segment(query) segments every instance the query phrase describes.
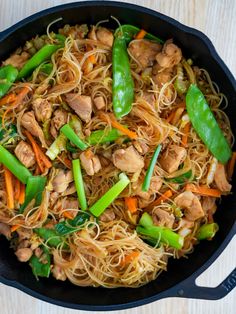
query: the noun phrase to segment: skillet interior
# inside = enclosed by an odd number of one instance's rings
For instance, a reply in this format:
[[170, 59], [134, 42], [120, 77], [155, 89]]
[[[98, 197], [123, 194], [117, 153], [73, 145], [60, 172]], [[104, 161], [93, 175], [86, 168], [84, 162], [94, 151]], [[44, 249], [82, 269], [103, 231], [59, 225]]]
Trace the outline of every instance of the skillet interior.
[[[204, 241], [196, 247], [194, 253], [190, 255], [188, 259], [170, 260], [168, 266], [168, 272], [163, 273], [158, 279], [138, 289], [123, 289], [83, 288], [74, 286], [68, 282], [60, 282], [53, 279], [41, 279], [37, 283], [28, 265], [18, 262], [9, 246], [8, 242], [1, 238], [0, 243], [0, 275], [7, 279], [6, 283], [13, 285], [35, 296], [51, 302], [65, 306], [83, 309], [98, 309], [102, 310], [123, 308], [143, 304], [155, 299], [170, 295], [167, 290], [190, 276], [206, 263], [216, 250], [221, 251], [223, 243], [236, 220], [236, 212], [234, 208], [236, 204], [236, 194], [223, 198], [215, 217], [220, 229], [213, 241]], [[121, 22], [139, 26], [164, 39], [174, 38], [176, 43], [182, 48], [184, 55], [193, 59], [196, 64], [205, 68], [209, 71], [214, 81], [220, 86], [221, 90], [227, 97], [229, 101], [227, 112], [230, 118], [234, 134], [236, 134], [236, 125], [233, 120], [236, 115], [236, 90], [233, 78], [214, 50], [204, 35], [188, 28], [162, 15], [146, 9], [126, 4], [116, 3], [110, 2], [92, 2], [71, 4], [47, 10], [25, 20], [3, 33], [0, 39], [0, 60], [4, 59], [20, 45], [35, 35], [44, 33], [48, 24], [59, 17], [63, 17], [62, 21], [56, 24], [55, 29], [65, 24], [87, 23], [91, 24], [101, 20], [106, 19], [113, 15]], [[114, 29], [118, 26], [112, 21], [106, 25]], [[235, 175], [233, 185], [233, 193], [235, 190]]]

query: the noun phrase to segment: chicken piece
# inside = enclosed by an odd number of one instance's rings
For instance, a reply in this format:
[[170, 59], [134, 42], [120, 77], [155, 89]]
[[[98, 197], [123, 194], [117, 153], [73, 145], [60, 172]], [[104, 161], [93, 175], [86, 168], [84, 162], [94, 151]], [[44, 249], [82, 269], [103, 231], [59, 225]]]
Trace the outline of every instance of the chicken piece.
[[75, 198], [67, 198], [63, 200], [62, 205], [63, 209], [77, 209], [79, 208], [79, 204], [77, 199]]
[[[152, 195], [158, 191], [159, 191], [163, 183], [161, 178], [157, 176], [153, 176], [151, 179], [149, 190], [146, 192], [142, 191], [142, 182], [139, 181], [139, 182], [134, 185], [134, 183], [132, 186], [134, 190], [135, 194], [136, 195], [146, 200], [149, 200], [151, 196]], [[135, 186], [136, 184], [136, 188], [135, 190]]]
[[84, 169], [88, 175], [92, 176], [96, 173], [101, 169], [101, 164], [99, 159], [98, 156], [94, 155], [90, 150], [83, 152], [80, 154], [80, 158], [81, 164]]
[[182, 58], [182, 54], [181, 49], [174, 44], [173, 45], [172, 40], [168, 40], [164, 45], [161, 52], [159, 52], [156, 56], [156, 60], [161, 67], [166, 68], [170, 68], [176, 65], [180, 62]]
[[204, 215], [205, 215], [200, 202], [197, 196], [193, 194], [193, 193], [189, 191], [185, 191], [177, 196], [174, 200], [177, 206], [185, 210], [184, 214], [186, 219], [192, 221], [194, 221], [200, 218], [204, 217]]
[[53, 277], [54, 277], [58, 280], [65, 281], [67, 278], [64, 270], [59, 266], [55, 264], [52, 269], [51, 271], [53, 275]]
[[68, 104], [76, 113], [83, 121], [88, 122], [91, 120], [92, 108], [92, 100], [90, 96], [76, 94], [74, 93], [69, 93], [67, 94], [66, 95], [66, 100]]
[[32, 256], [33, 253], [31, 249], [29, 248], [22, 248], [18, 249], [15, 253], [16, 257], [17, 255], [18, 260], [22, 262], [26, 262], [29, 261], [29, 260]]
[[27, 130], [34, 136], [38, 138], [41, 142], [43, 147], [45, 147], [46, 146], [43, 132], [41, 128], [35, 118], [34, 112], [32, 111], [24, 113], [21, 119], [21, 123], [23, 127]]
[[213, 213], [214, 213], [216, 209], [217, 208], [215, 203], [216, 199], [217, 198], [211, 197], [202, 197], [202, 207], [206, 215], [209, 211]]
[[139, 153], [142, 155], [144, 155], [148, 152], [149, 148], [149, 147], [144, 141], [140, 140], [137, 140], [133, 142], [133, 144], [135, 148], [138, 152]]
[[14, 151], [14, 152], [16, 156], [21, 162], [25, 167], [29, 168], [35, 164], [35, 155], [30, 145], [22, 140], [17, 145]]
[[17, 247], [17, 249], [26, 248], [30, 247], [30, 241], [28, 240], [25, 240], [21, 241]]
[[125, 149], [119, 149], [114, 152], [112, 156], [112, 160], [114, 165], [119, 169], [126, 172], [133, 173], [134, 173], [141, 170], [144, 166], [144, 162], [143, 157], [139, 155], [139, 154], [132, 145]]
[[11, 237], [11, 230], [10, 226], [4, 223], [0, 222], [0, 236], [1, 234], [3, 235], [8, 239], [12, 238]]
[[7, 59], [3, 62], [3, 65], [8, 65], [10, 64], [18, 69], [21, 69], [28, 59], [29, 59], [30, 55], [26, 52], [22, 52], [21, 54], [14, 54], [12, 55]]
[[183, 218], [179, 221], [178, 230], [178, 234], [183, 237], [185, 237], [189, 235], [192, 231], [193, 226], [194, 228], [194, 223], [193, 221], [189, 221]]
[[173, 75], [173, 69], [171, 68], [162, 68], [158, 63], [153, 66], [152, 74], [152, 78], [155, 83], [160, 87], [169, 82], [171, 79]]
[[61, 169], [60, 169], [57, 174], [52, 181], [53, 190], [58, 193], [62, 193], [66, 190], [69, 185], [73, 180], [73, 176], [71, 171], [65, 171]]
[[51, 135], [55, 138], [57, 137], [58, 131], [63, 125], [67, 123], [67, 121], [68, 115], [66, 111], [62, 109], [58, 109], [56, 110], [55, 111], [53, 117], [51, 121], [50, 131]]
[[114, 209], [109, 208], [111, 209], [107, 209], [100, 217], [100, 220], [103, 222], [109, 222], [115, 220], [115, 214], [113, 210]]
[[102, 27], [99, 27], [96, 33], [97, 40], [101, 41], [104, 44], [110, 47], [112, 47], [114, 38], [113, 33], [106, 28]]
[[92, 26], [91, 29], [88, 34], [88, 38], [95, 41], [97, 40], [96, 31], [96, 27], [94, 26]]
[[33, 233], [31, 229], [22, 228], [22, 227], [18, 229], [16, 230], [18, 231], [16, 231], [18, 235], [19, 242], [23, 241], [21, 240], [30, 239], [32, 235], [32, 233]]
[[179, 166], [184, 160], [185, 159], [187, 154], [186, 149], [177, 145], [170, 145], [167, 149], [162, 155], [159, 160], [159, 162], [162, 168], [170, 174], [177, 170]]
[[223, 192], [230, 192], [232, 185], [228, 183], [226, 176], [226, 173], [224, 165], [220, 163], [218, 163], [216, 169], [215, 175], [214, 176], [214, 180], [218, 189]]
[[52, 106], [46, 99], [38, 98], [34, 100], [32, 104], [34, 112], [35, 112], [36, 119], [41, 122], [44, 122], [50, 119], [52, 114]]
[[164, 226], [168, 228], [172, 228], [174, 224], [175, 220], [175, 218], [173, 214], [166, 211], [160, 208], [155, 208], [152, 213], [152, 216], [154, 224], [158, 226]]
[[140, 39], [138, 40], [134, 40], [130, 42], [128, 49], [131, 55], [139, 62], [143, 69], [149, 67], [147, 66], [152, 66], [155, 60], [156, 55], [161, 51], [162, 47], [159, 43], [153, 42], [149, 40], [144, 39]]
[[143, 94], [141, 98], [143, 99], [149, 104], [153, 107], [155, 107], [155, 100], [156, 102], [155, 98], [154, 93], [148, 92], [143, 92]]
[[99, 110], [104, 109], [106, 105], [103, 97], [101, 96], [96, 97], [94, 99], [94, 103], [97, 109]]

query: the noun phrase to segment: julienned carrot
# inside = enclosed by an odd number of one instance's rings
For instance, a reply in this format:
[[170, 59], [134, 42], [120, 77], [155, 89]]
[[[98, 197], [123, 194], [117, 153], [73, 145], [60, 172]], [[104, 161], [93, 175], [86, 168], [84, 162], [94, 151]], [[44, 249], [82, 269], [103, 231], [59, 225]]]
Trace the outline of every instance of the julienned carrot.
[[20, 185], [20, 192], [18, 201], [21, 206], [24, 202], [25, 200], [25, 186], [22, 182]]
[[133, 213], [137, 212], [138, 208], [137, 203], [137, 198], [133, 197], [125, 197], [125, 204], [128, 210], [132, 213]]
[[20, 193], [20, 185], [21, 185], [20, 181], [16, 178], [14, 178], [14, 197], [16, 201], [19, 201]]
[[183, 132], [184, 134], [182, 138], [182, 146], [185, 147], [187, 146], [188, 137], [189, 135], [190, 127], [191, 125], [189, 121], [185, 126]]
[[233, 153], [228, 165], [228, 177], [231, 178], [232, 178], [234, 170], [236, 159], [236, 152], [233, 152]]
[[168, 123], [172, 123], [171, 122], [175, 114], [175, 110], [173, 110], [169, 115], [166, 120]]
[[194, 193], [196, 193], [203, 196], [220, 197], [221, 197], [221, 191], [217, 189], [209, 188], [205, 186], [196, 186], [192, 184], [188, 184], [185, 186], [185, 190], [190, 191]]
[[11, 172], [5, 167], [4, 168], [4, 173], [6, 189], [7, 197], [7, 205], [9, 209], [14, 209], [14, 193], [13, 180], [13, 176]]
[[11, 228], [11, 233], [15, 232], [16, 230], [20, 228], [20, 225], [13, 225]]
[[173, 194], [172, 190], [168, 190], [165, 192], [157, 199], [149, 205], [148, 204], [147, 209], [152, 208], [155, 206], [157, 206], [161, 204], [162, 202], [163, 201], [164, 201], [170, 198]]
[[[137, 134], [135, 132], [131, 131], [122, 125], [116, 120], [115, 119], [113, 116], [109, 115], [110, 121], [112, 126], [117, 129], [122, 133], [126, 135], [130, 138], [132, 139], [136, 139], [137, 138]], [[103, 120], [107, 122], [108, 120], [105, 114], [101, 113], [100, 116]]]
[[0, 106], [6, 105], [11, 103], [15, 101], [16, 99], [16, 95], [13, 93], [11, 93], [9, 94], [4, 97], [0, 99]]
[[141, 29], [137, 34], [135, 37], [135, 39], [143, 39], [147, 33], [145, 30]]
[[128, 255], [127, 255], [121, 260], [120, 265], [123, 266], [127, 266], [125, 265], [129, 264], [137, 258], [140, 254], [141, 253], [137, 251], [133, 251], [133, 252]]
[[49, 160], [41, 150], [37, 143], [36, 142], [31, 134], [27, 131], [25, 131], [25, 133], [32, 146], [35, 156], [36, 160], [41, 172], [44, 172], [45, 168], [51, 168], [52, 166], [51, 162]]
[[95, 55], [90, 55], [88, 58], [88, 59], [92, 64], [96, 64], [96, 60]]
[[66, 218], [72, 220], [74, 218], [72, 214], [71, 215], [70, 211], [65, 211], [61, 214]]

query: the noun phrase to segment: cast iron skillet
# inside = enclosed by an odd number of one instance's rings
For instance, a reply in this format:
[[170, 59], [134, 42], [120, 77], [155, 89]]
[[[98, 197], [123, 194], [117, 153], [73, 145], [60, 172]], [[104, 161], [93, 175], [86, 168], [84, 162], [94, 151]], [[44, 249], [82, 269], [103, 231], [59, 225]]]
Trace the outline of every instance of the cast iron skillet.
[[[37, 282], [32, 274], [30, 267], [26, 264], [17, 261], [13, 251], [9, 248], [9, 244], [4, 238], [0, 238], [0, 282], [15, 287], [35, 297], [51, 303], [66, 307], [83, 310], [116, 310], [134, 307], [167, 297], [184, 297], [214, 300], [224, 297], [236, 286], [236, 268], [217, 288], [196, 287], [195, 280], [205, 269], [210, 266], [224, 249], [236, 232], [236, 196], [235, 192], [236, 182], [235, 175], [233, 181], [233, 194], [223, 198], [216, 215], [216, 220], [220, 227], [219, 231], [213, 241], [204, 241], [196, 247], [194, 253], [190, 255], [189, 259], [169, 260], [168, 271], [163, 273], [154, 281], [138, 289], [124, 288], [113, 289], [95, 288], [83, 288], [75, 286], [68, 282], [61, 282], [54, 279], [41, 279]], [[0, 61], [5, 58], [18, 47], [35, 35], [44, 33], [48, 24], [61, 16], [63, 20], [55, 25], [55, 29], [67, 23], [72, 25], [78, 23], [86, 23], [91, 24], [108, 18], [112, 15], [118, 18], [120, 22], [139, 26], [164, 39], [174, 38], [176, 43], [182, 48], [184, 55], [193, 59], [195, 63], [207, 69], [220, 87], [222, 92], [226, 95], [229, 101], [227, 112], [231, 120], [234, 134], [236, 134], [236, 125], [233, 120], [236, 115], [236, 84], [234, 78], [216, 52], [211, 42], [205, 35], [194, 29], [187, 27], [168, 17], [151, 10], [134, 5], [117, 2], [105, 1], [89, 1], [58, 6], [35, 14], [14, 25], [0, 34]], [[108, 27], [117, 28], [116, 24], [111, 20]]]

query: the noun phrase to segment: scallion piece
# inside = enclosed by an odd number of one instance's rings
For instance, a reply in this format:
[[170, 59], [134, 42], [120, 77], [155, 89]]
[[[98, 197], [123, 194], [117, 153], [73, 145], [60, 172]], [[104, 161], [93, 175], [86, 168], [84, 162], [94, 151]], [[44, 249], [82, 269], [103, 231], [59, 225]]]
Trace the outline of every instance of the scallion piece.
[[46, 153], [47, 156], [52, 160], [54, 160], [60, 153], [66, 149], [66, 142], [67, 140], [64, 134], [61, 133], [55, 140], [48, 149]]
[[65, 124], [60, 130], [73, 144], [82, 150], [86, 150], [88, 147], [88, 145], [79, 138], [69, 124]]
[[87, 210], [87, 204], [83, 181], [81, 169], [80, 162], [79, 158], [75, 160], [73, 160], [72, 163], [73, 175], [76, 188], [79, 202], [82, 210]]
[[98, 130], [91, 132], [90, 136], [88, 136], [86, 140], [90, 145], [103, 144], [111, 142], [113, 142], [123, 135], [117, 129], [113, 128], [110, 130], [106, 130], [108, 129], [102, 130]]
[[149, 165], [144, 180], [142, 187], [142, 191], [148, 191], [153, 173], [156, 162], [162, 147], [161, 145], [158, 145], [156, 149], [155, 150]]
[[122, 172], [119, 176], [119, 178], [120, 180], [112, 187], [95, 203], [91, 206], [90, 211], [94, 216], [99, 217], [105, 210], [119, 195], [127, 186], [130, 182], [129, 178], [123, 173]]
[[198, 240], [212, 239], [215, 235], [216, 233], [219, 229], [219, 227], [217, 223], [213, 223], [209, 224], [205, 224], [203, 225], [199, 228], [196, 236]]
[[146, 212], [144, 212], [139, 221], [139, 224], [144, 227], [147, 228], [151, 226], [153, 226], [153, 221], [151, 216]]

